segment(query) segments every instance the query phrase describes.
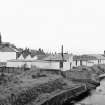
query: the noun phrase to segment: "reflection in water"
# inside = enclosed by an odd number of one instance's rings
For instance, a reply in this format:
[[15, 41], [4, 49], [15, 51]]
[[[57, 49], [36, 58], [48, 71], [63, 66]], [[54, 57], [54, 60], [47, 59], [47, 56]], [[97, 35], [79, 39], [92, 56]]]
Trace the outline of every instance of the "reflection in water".
[[[96, 90], [91, 91], [91, 95], [90, 95], [81, 101], [75, 104], [75, 105], [105, 105], [105, 79], [100, 82], [100, 86], [96, 88]], [[79, 104], [80, 102], [81, 104]], [[82, 104], [82, 103], [83, 103], [84, 104]]]

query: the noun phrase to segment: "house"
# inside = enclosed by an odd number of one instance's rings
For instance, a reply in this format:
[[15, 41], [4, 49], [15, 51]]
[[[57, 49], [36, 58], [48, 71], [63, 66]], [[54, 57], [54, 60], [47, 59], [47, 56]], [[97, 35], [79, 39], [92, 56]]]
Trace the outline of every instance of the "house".
[[100, 64], [105, 64], [105, 57], [101, 54], [89, 54], [92, 56], [96, 57], [96, 61], [93, 63]]
[[2, 42], [1, 32], [0, 34], [0, 62], [7, 62], [7, 60], [16, 59], [16, 54], [17, 56], [18, 51], [14, 45], [9, 43], [10, 42]]
[[100, 54], [89, 54], [85, 55], [77, 55], [79, 56], [75, 55], [73, 58], [74, 66], [73, 64], [74, 67], [81, 66], [91, 66], [95, 64], [105, 64], [105, 57]]
[[42, 60], [44, 61], [48, 61], [50, 64], [49, 69], [51, 67], [55, 69], [61, 69], [60, 62], [61, 61], [63, 61], [63, 68], [62, 69], [63, 71], [71, 69], [73, 66], [73, 55], [71, 54], [63, 54], [63, 59], [61, 54], [53, 54], [55, 55], [52, 54], [47, 57]]
[[16, 59], [16, 57], [17, 51], [12, 48], [8, 46], [4, 46], [0, 45], [0, 62], [7, 62], [7, 60]]
[[[30, 56], [26, 57], [26, 59], [22, 60], [18, 59], [14, 60], [8, 60], [7, 65], [7, 67], [22, 67], [25, 63], [27, 66], [27, 67], [31, 68], [31, 66], [35, 66], [39, 68], [48, 69], [54, 69], [58, 70], [61, 69], [60, 66], [60, 62], [62, 59], [60, 54], [57, 54], [53, 55], [42, 55], [38, 56], [37, 55], [38, 59], [34, 58], [36, 59], [31, 59], [30, 61]], [[68, 70], [72, 68], [72, 63], [70, 68], [70, 62], [71, 62], [73, 57], [69, 57], [73, 55], [69, 54], [64, 54], [63, 67], [62, 71], [63, 69], [63, 71]]]
[[91, 56], [87, 55], [77, 55], [73, 56], [73, 58], [74, 66], [73, 64], [74, 67], [81, 66], [89, 66], [93, 65], [93, 61], [96, 60], [96, 57]]

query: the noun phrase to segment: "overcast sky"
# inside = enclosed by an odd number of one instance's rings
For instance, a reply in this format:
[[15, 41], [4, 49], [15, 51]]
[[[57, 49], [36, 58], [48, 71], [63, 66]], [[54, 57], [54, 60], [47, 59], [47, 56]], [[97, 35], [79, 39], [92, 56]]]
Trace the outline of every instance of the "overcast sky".
[[0, 0], [0, 30], [2, 34], [3, 40], [9, 42], [13, 43], [18, 47], [28, 47], [37, 49], [40, 47], [44, 49], [46, 51], [55, 51], [59, 52], [63, 43], [64, 47], [64, 51], [68, 51], [74, 53], [81, 53], [79, 54], [86, 53], [103, 53], [103, 50], [105, 50], [105, 0]]

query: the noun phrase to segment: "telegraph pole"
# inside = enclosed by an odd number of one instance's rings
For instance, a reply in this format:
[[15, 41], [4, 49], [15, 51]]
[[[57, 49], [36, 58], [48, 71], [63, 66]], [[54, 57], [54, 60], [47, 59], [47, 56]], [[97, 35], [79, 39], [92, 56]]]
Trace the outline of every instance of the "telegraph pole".
[[63, 68], [63, 62], [64, 58], [63, 53], [63, 46], [62, 44], [61, 50], [61, 54], [60, 67], [61, 72]]

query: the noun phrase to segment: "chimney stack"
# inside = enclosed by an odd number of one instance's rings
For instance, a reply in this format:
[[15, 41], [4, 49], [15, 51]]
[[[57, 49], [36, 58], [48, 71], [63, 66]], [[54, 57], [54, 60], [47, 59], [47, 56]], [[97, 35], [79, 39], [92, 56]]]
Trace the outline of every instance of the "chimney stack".
[[61, 52], [62, 58], [63, 61], [63, 44], [62, 46]]
[[1, 31], [0, 34], [0, 44], [2, 44], [2, 40]]
[[104, 51], [104, 56], [105, 54], [105, 49]]
[[63, 68], [63, 46], [62, 44], [61, 51], [61, 55], [60, 66], [61, 71]]

